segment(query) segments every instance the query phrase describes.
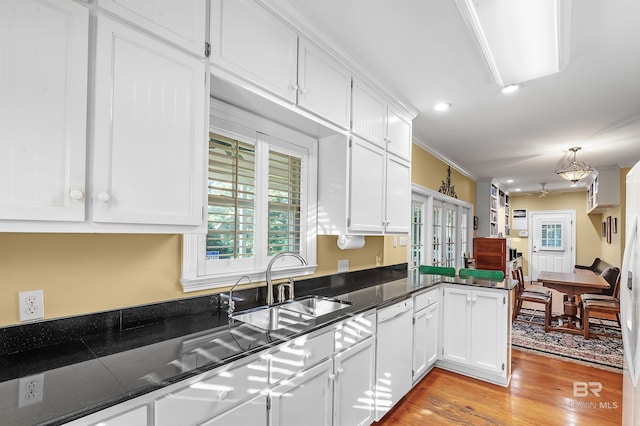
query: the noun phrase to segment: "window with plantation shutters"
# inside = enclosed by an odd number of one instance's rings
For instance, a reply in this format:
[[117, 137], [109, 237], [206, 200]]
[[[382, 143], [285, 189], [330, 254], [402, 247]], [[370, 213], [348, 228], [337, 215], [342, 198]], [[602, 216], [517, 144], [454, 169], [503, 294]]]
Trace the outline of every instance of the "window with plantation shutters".
[[273, 151], [269, 151], [269, 160], [268, 201], [268, 255], [274, 255], [281, 252], [300, 252], [301, 212], [301, 158]]
[[208, 258], [217, 259], [248, 258], [253, 256], [255, 224], [254, 216], [255, 208], [255, 146], [211, 133], [209, 143], [208, 182], [208, 220], [206, 244], [206, 254]]
[[246, 275], [255, 283], [265, 281], [265, 269], [274, 255], [284, 252], [295, 252], [306, 258], [308, 265], [303, 265], [294, 257], [282, 257], [274, 267], [274, 278], [299, 276], [313, 273], [316, 267], [317, 191], [317, 139], [219, 101], [212, 100], [208, 146], [207, 209], [203, 212], [206, 219], [206, 232], [183, 235], [183, 265], [181, 281], [184, 291], [193, 291], [232, 285]]

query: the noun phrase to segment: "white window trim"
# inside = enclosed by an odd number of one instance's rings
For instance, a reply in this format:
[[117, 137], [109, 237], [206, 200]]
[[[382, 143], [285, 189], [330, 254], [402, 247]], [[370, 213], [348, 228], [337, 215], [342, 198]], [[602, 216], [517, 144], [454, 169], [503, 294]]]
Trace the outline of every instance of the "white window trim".
[[[273, 271], [272, 278], [290, 277], [313, 274], [317, 266], [316, 248], [317, 232], [317, 184], [318, 140], [254, 114], [237, 108], [215, 99], [211, 99], [210, 112], [210, 131], [226, 135], [245, 135], [249, 137], [256, 137], [247, 134], [247, 129], [268, 135], [283, 141], [303, 147], [308, 153], [308, 175], [302, 178], [306, 180], [306, 214], [301, 219], [301, 233], [306, 236], [306, 243], [301, 246], [301, 254], [309, 263], [304, 266], [291, 262], [282, 268]], [[183, 257], [181, 281], [184, 293], [230, 286], [245, 274], [254, 282], [265, 281], [266, 264], [250, 270], [239, 270], [208, 275], [204, 275], [200, 260], [204, 261], [204, 246], [206, 242], [205, 234], [183, 234]], [[286, 151], [286, 145], [278, 144], [278, 151]]]

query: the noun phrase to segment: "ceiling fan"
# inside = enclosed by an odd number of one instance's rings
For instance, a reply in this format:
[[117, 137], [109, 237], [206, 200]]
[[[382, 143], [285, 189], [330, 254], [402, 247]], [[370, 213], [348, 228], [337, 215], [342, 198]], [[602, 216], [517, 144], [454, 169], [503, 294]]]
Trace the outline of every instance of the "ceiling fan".
[[537, 191], [539, 198], [542, 198], [548, 196], [549, 190], [545, 188], [546, 183], [541, 183], [541, 189]]

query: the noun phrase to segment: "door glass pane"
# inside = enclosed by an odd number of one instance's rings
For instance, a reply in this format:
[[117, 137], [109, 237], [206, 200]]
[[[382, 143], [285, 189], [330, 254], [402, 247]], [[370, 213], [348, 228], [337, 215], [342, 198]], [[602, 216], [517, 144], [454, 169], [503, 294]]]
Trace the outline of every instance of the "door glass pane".
[[442, 226], [443, 218], [442, 219], [443, 205], [434, 205], [433, 210], [433, 261], [432, 265], [437, 266], [442, 265], [443, 253], [442, 240], [443, 224]]
[[412, 233], [411, 260], [412, 264], [411, 267], [415, 268], [422, 264], [424, 255], [423, 248], [424, 250], [422, 237], [424, 226], [424, 210], [425, 206], [424, 202], [413, 200], [412, 203]]
[[450, 267], [455, 267], [456, 265], [456, 212], [455, 208], [447, 208], [446, 211], [445, 242], [445, 266]]
[[468, 244], [468, 220], [469, 218], [468, 209], [465, 208], [461, 210], [460, 231], [460, 247], [459, 254], [464, 258], [469, 251]]
[[563, 244], [562, 226], [562, 222], [541, 222], [541, 250], [563, 250], [564, 242]]

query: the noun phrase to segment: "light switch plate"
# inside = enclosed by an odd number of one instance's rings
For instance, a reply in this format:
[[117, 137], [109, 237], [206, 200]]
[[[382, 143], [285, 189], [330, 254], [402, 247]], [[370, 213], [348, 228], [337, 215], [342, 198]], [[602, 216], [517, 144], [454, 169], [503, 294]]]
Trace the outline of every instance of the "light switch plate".
[[349, 260], [347, 259], [343, 260], [338, 260], [338, 272], [348, 272], [349, 266]]

